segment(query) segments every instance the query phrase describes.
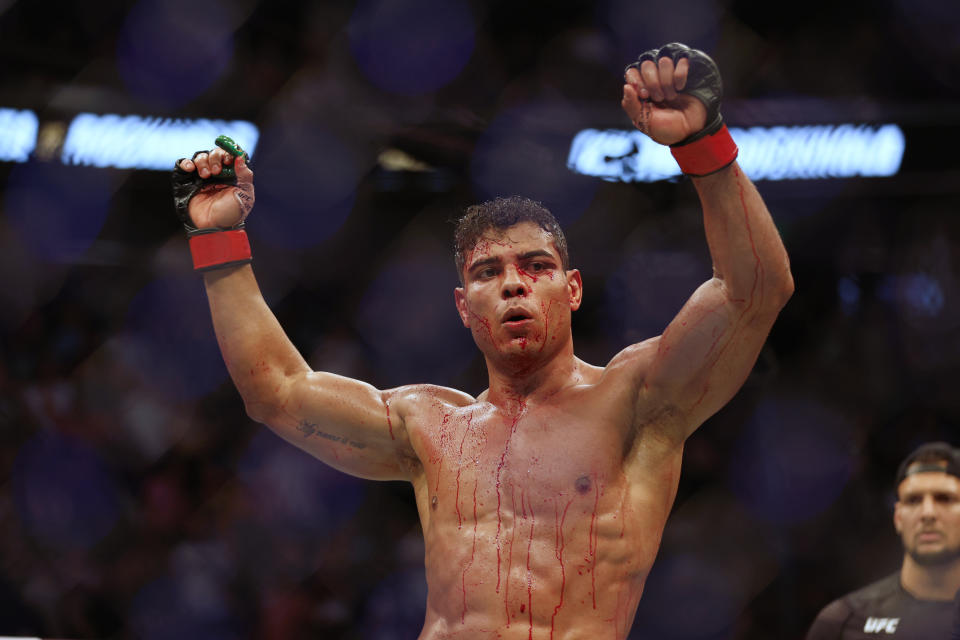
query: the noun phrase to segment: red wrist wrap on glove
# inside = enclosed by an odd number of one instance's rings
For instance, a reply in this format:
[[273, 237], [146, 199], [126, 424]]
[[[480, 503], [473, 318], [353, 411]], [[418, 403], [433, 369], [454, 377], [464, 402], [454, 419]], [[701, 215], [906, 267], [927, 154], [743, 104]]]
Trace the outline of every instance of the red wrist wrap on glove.
[[200, 233], [190, 236], [189, 241], [195, 271], [205, 271], [248, 263], [252, 261], [252, 255], [248, 238], [245, 231], [241, 229], [228, 230]]
[[683, 173], [695, 177], [703, 177], [719, 171], [727, 167], [737, 158], [738, 149], [725, 124], [714, 133], [684, 145], [671, 147], [671, 152], [678, 163]]

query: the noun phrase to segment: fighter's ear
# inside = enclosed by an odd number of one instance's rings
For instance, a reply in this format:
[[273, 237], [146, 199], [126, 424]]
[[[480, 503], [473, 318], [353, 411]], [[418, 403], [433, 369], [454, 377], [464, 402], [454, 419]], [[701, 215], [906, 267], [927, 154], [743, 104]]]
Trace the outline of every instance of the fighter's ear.
[[455, 303], [463, 324], [465, 328], [470, 328], [469, 316], [465, 294], [465, 291], [463, 287], [457, 287], [454, 292], [455, 296]]
[[571, 309], [573, 311], [577, 310], [580, 306], [582, 301], [583, 289], [582, 277], [578, 269], [571, 269], [566, 272], [567, 283]]

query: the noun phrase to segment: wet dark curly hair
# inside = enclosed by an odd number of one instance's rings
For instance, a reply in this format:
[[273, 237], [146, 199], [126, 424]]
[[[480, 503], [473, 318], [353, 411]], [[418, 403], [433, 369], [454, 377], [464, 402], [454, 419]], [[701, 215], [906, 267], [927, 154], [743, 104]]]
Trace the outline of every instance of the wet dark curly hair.
[[457, 271], [462, 283], [466, 256], [484, 234], [491, 229], [503, 230], [523, 222], [533, 222], [550, 234], [560, 257], [563, 270], [569, 269], [569, 256], [566, 238], [559, 224], [552, 214], [540, 203], [523, 197], [512, 196], [498, 198], [468, 207], [456, 223], [454, 235], [454, 257]]

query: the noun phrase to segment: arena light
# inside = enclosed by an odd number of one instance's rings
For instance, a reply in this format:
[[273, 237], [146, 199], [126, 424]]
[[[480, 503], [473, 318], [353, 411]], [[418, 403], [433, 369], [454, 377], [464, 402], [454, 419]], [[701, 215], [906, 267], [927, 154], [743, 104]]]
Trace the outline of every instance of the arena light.
[[[839, 124], [835, 125], [730, 128], [740, 150], [738, 161], [746, 173], [756, 180], [812, 179], [892, 176], [899, 170], [905, 149], [905, 135], [896, 124], [870, 125]], [[584, 129], [573, 138], [566, 166], [576, 173], [599, 177], [608, 181], [651, 182], [679, 176], [679, 170], [667, 147], [657, 144], [638, 131]]]
[[35, 148], [39, 126], [36, 114], [28, 110], [18, 110], [7, 108], [0, 108], [0, 161], [25, 162]]
[[252, 157], [259, 138], [259, 130], [251, 122], [202, 119], [191, 120], [135, 116], [105, 115], [83, 113], [76, 116], [70, 124], [64, 141], [61, 159], [64, 164], [131, 169], [145, 169], [166, 170], [171, 168], [176, 160], [191, 150], [210, 148], [217, 135], [225, 134], [237, 141]]

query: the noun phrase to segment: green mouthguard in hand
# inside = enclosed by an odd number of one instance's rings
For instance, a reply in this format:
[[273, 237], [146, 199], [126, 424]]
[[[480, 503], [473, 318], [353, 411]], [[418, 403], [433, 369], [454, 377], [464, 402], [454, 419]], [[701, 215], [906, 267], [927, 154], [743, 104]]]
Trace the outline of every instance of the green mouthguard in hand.
[[[216, 138], [215, 143], [218, 147], [226, 151], [235, 157], [244, 156], [245, 163], [250, 160], [247, 153], [235, 142], [229, 137], [225, 135], [221, 135]], [[236, 176], [234, 167], [232, 166], [223, 166], [219, 178], [235, 178]]]

